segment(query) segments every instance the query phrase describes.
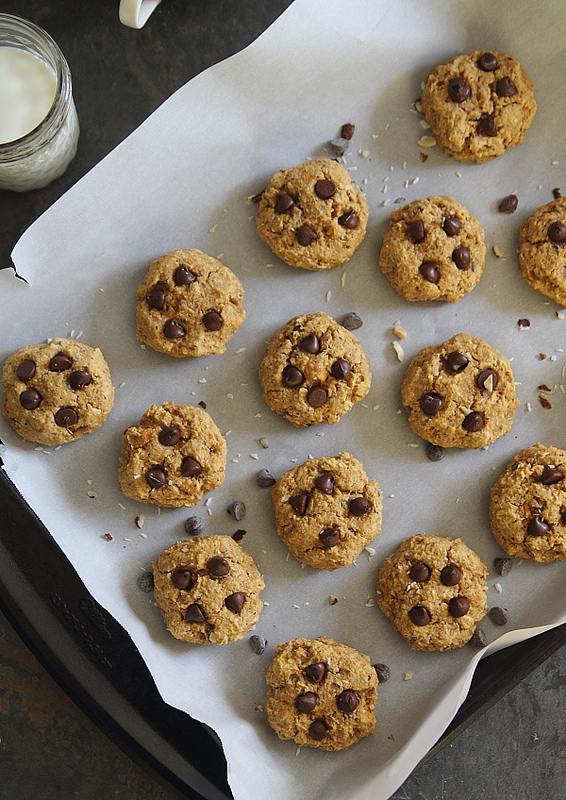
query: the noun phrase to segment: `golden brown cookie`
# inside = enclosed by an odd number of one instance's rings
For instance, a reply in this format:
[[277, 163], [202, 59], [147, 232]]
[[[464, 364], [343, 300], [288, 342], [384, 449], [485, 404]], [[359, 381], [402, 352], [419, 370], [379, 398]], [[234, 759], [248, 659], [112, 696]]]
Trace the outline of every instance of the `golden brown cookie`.
[[428, 77], [422, 98], [422, 110], [437, 140], [450, 155], [459, 160], [480, 163], [501, 155], [508, 149], [520, 143], [531, 124], [537, 109], [533, 86], [520, 63], [508, 55], [493, 51], [475, 51], [455, 57], [447, 63], [439, 65]]
[[25, 439], [45, 445], [59, 445], [73, 441], [93, 432], [103, 423], [113, 406], [114, 391], [108, 366], [101, 350], [72, 339], [55, 338], [46, 343], [23, 346], [5, 360], [3, 371], [3, 414], [14, 430]]
[[337, 751], [351, 746], [374, 731], [376, 724], [375, 706], [377, 698], [377, 676], [369, 657], [350, 647], [327, 638], [320, 637], [312, 640], [300, 638], [281, 644], [265, 675], [268, 686], [266, 706], [268, 722], [281, 740], [291, 739], [298, 745]]
[[499, 544], [509, 555], [542, 563], [557, 561], [566, 559], [566, 451], [557, 448], [536, 444], [519, 452], [507, 466], [491, 490], [490, 505], [490, 519], [492, 533]]
[[486, 446], [505, 434], [511, 429], [518, 402], [516, 395], [514, 378], [509, 361], [487, 342], [461, 332], [442, 344], [421, 350], [409, 365], [402, 384], [401, 393], [402, 401], [408, 413], [409, 424], [415, 433], [430, 443], [444, 447], [479, 448]]
[[224, 481], [227, 443], [209, 414], [198, 407], [166, 403], [159, 406], [152, 405], [145, 413], [137, 424], [126, 429], [123, 436], [118, 473], [120, 488], [127, 497], [163, 507], [194, 507], [203, 495], [221, 485]]
[[270, 408], [296, 426], [301, 427], [322, 423], [334, 424], [368, 393], [371, 383], [371, 373], [364, 352], [357, 338], [324, 312], [292, 318], [271, 340], [260, 366], [260, 375], [265, 401]]
[[264, 582], [252, 557], [228, 535], [199, 537], [188, 541], [178, 542], [163, 552], [153, 564], [154, 594], [167, 628], [175, 638], [194, 644], [226, 644], [242, 638], [258, 621], [263, 604], [259, 596], [264, 586]]
[[476, 286], [480, 279], [485, 263], [485, 252], [484, 231], [478, 220], [462, 205], [451, 197], [433, 196], [414, 201], [393, 213], [389, 221], [389, 228], [384, 237], [379, 258], [379, 265], [394, 290], [408, 301], [423, 301], [436, 300], [454, 302], [459, 300]]
[[272, 489], [272, 495], [276, 529], [281, 538], [298, 561], [311, 567], [332, 570], [352, 564], [366, 545], [379, 535], [381, 528], [382, 500], [378, 482], [368, 480], [361, 463], [347, 452], [336, 456], [314, 458], [286, 472]]
[[240, 281], [232, 271], [218, 260], [197, 249], [179, 249], [164, 255], [152, 262], [144, 279], [137, 291], [136, 333], [139, 340], [156, 350], [178, 358], [224, 354], [228, 342], [244, 321], [245, 313], [242, 302], [244, 292]]
[[274, 253], [289, 265], [311, 270], [323, 270], [338, 266], [349, 260], [364, 239], [368, 216], [367, 202], [361, 190], [354, 185], [348, 171], [341, 165], [330, 159], [310, 161], [288, 169], [283, 169], [274, 174], [261, 195], [256, 222], [257, 233]]
[[397, 629], [412, 649], [424, 651], [446, 651], [464, 646], [473, 635], [477, 624], [487, 613], [487, 570], [477, 554], [460, 539], [418, 534], [402, 542], [394, 554], [384, 561], [379, 571], [377, 590], [377, 603], [381, 610]]
[[537, 209], [527, 222], [521, 226], [519, 258], [523, 275], [532, 287], [562, 306], [566, 306], [566, 197], [560, 197]]

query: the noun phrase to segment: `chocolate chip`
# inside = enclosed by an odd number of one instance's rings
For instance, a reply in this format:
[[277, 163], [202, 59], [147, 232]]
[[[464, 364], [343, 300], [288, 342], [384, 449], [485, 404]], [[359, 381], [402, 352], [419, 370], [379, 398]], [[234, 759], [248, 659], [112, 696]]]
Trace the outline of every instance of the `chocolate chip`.
[[564, 479], [564, 473], [561, 469], [554, 466], [545, 465], [543, 469], [542, 475], [540, 481], [543, 485], [548, 486], [558, 483]]
[[251, 202], [255, 204], [259, 204], [264, 193], [265, 189], [252, 196], [251, 198]]
[[197, 460], [190, 456], [186, 456], [182, 459], [181, 466], [181, 475], [185, 477], [194, 477], [202, 473], [203, 469], [201, 464]]
[[202, 623], [206, 621], [206, 618], [200, 605], [196, 603], [188, 605], [184, 615], [185, 622], [196, 623]]
[[497, 69], [499, 65], [498, 61], [496, 57], [493, 53], [489, 52], [484, 52], [479, 58], [477, 63], [479, 68], [483, 71], [491, 72]]
[[239, 543], [242, 541], [247, 532], [247, 531], [243, 529], [239, 529], [234, 532], [231, 537], [235, 542]]
[[549, 225], [547, 233], [550, 240], [555, 243], [560, 244], [566, 243], [566, 224], [559, 221], [555, 221]]
[[469, 365], [469, 359], [464, 354], [454, 351], [446, 355], [445, 363], [445, 367], [448, 372], [456, 374], [461, 372]]
[[420, 627], [428, 625], [431, 621], [431, 617], [430, 613], [426, 607], [420, 606], [413, 606], [408, 613], [410, 620], [416, 625]]
[[298, 695], [295, 700], [295, 706], [296, 710], [300, 713], [310, 713], [316, 707], [317, 701], [317, 695], [312, 692], [305, 692], [305, 693]]
[[357, 228], [359, 224], [359, 216], [353, 211], [351, 210], [341, 215], [338, 219], [339, 224], [344, 228], [352, 230]]
[[196, 281], [197, 277], [195, 273], [190, 270], [187, 266], [182, 265], [177, 267], [174, 273], [173, 277], [174, 283], [178, 286], [189, 285]]
[[276, 479], [273, 476], [270, 471], [264, 468], [259, 471], [256, 476], [256, 481], [257, 485], [261, 488], [268, 488], [272, 486], [276, 483]]
[[328, 398], [328, 392], [324, 387], [319, 385], [315, 385], [308, 390], [306, 399], [309, 405], [313, 408], [318, 408], [322, 406], [327, 402]]
[[150, 488], [155, 489], [161, 488], [167, 485], [168, 479], [166, 471], [159, 465], [154, 465], [147, 470], [145, 476], [146, 481], [150, 487]]
[[262, 655], [265, 651], [267, 645], [267, 641], [264, 637], [254, 634], [248, 640], [253, 653], [257, 655]]
[[460, 220], [456, 217], [445, 217], [443, 223], [443, 229], [447, 236], [453, 237], [460, 233], [461, 229], [461, 224]]
[[477, 124], [477, 131], [480, 135], [488, 137], [493, 137], [497, 136], [497, 127], [493, 116], [487, 114], [483, 114], [480, 118]]
[[480, 629], [476, 629], [468, 644], [473, 647], [479, 649], [484, 648], [487, 644], [487, 638], [484, 632]]
[[353, 138], [355, 130], [355, 124], [349, 122], [342, 125], [340, 133], [341, 137], [349, 141]]
[[457, 268], [464, 271], [469, 269], [471, 265], [471, 254], [470, 249], [464, 246], [460, 246], [455, 248], [452, 254], [452, 259], [455, 264]]
[[166, 338], [171, 339], [178, 339], [184, 337], [186, 334], [186, 328], [178, 319], [172, 318], [166, 321], [163, 328], [164, 334]]
[[313, 229], [309, 226], [307, 224], [303, 224], [295, 231], [295, 235], [298, 242], [301, 246], [307, 246], [317, 239], [317, 235]]
[[226, 510], [229, 515], [233, 517], [236, 521], [240, 521], [244, 519], [246, 512], [246, 507], [244, 502], [240, 500], [234, 500], [229, 505]]
[[422, 394], [419, 401], [420, 407], [424, 414], [430, 417], [436, 416], [443, 407], [444, 405], [444, 397], [435, 391]]
[[409, 240], [414, 244], [418, 244], [422, 243], [425, 239], [426, 235], [424, 224], [422, 221], [417, 219], [409, 222], [406, 227], [406, 235]]
[[152, 287], [146, 296], [147, 305], [152, 309], [161, 310], [165, 307], [166, 285], [161, 283], [159, 283]]
[[480, 412], [472, 411], [464, 417], [462, 423], [462, 427], [468, 432], [472, 433], [481, 431], [485, 426], [485, 420], [484, 415]]
[[339, 358], [332, 364], [331, 371], [332, 376], [337, 380], [346, 380], [351, 372], [351, 365], [345, 359]]
[[245, 594], [241, 592], [235, 592], [225, 598], [224, 603], [227, 608], [235, 614], [240, 614], [245, 602], [246, 598]]
[[380, 684], [387, 682], [391, 676], [391, 671], [389, 666], [385, 664], [381, 663], [376, 663], [372, 665], [376, 672]]
[[518, 198], [516, 194], [511, 194], [504, 197], [499, 203], [498, 208], [499, 212], [504, 213], [510, 214], [515, 212], [518, 206]]
[[353, 312], [348, 312], [341, 320], [341, 325], [346, 329], [350, 331], [359, 329], [363, 324], [362, 320], [357, 313]]
[[349, 513], [353, 516], [358, 517], [363, 516], [368, 513], [371, 509], [371, 502], [364, 497], [360, 496], [361, 497], [356, 497], [349, 500], [348, 505]]
[[469, 84], [465, 79], [458, 77], [449, 79], [448, 84], [448, 95], [451, 100], [456, 103], [461, 103], [470, 98], [471, 94], [471, 89]]
[[92, 383], [93, 379], [91, 374], [86, 370], [79, 370], [71, 373], [69, 377], [69, 383], [70, 387], [74, 390], [79, 390], [84, 388]]
[[309, 736], [313, 739], [319, 741], [324, 739], [328, 736], [330, 732], [330, 728], [324, 719], [320, 718], [315, 720], [310, 724], [309, 729]]
[[19, 380], [23, 382], [26, 382], [30, 380], [34, 377], [36, 370], [36, 362], [30, 359], [26, 359], [19, 363], [16, 369], [16, 375]]
[[187, 534], [191, 536], [195, 536], [201, 534], [204, 528], [202, 520], [197, 516], [190, 516], [185, 520], [184, 525], [184, 530]]
[[462, 596], [457, 596], [452, 598], [451, 598], [448, 604], [448, 609], [451, 616], [456, 617], [460, 617], [464, 616], [468, 613], [470, 605], [469, 601], [466, 597]]
[[476, 378], [476, 384], [480, 390], [491, 392], [498, 386], [498, 374], [492, 368], [488, 368], [479, 372]]
[[492, 622], [496, 625], [501, 626], [505, 625], [508, 621], [508, 613], [507, 609], [500, 607], [492, 607], [489, 611], [489, 617]]
[[299, 342], [299, 348], [305, 352], [312, 355], [320, 353], [321, 347], [320, 341], [318, 337], [314, 334], [310, 334], [305, 337]]
[[562, 190], [558, 187], [554, 187], [556, 188], [553, 188], [552, 192], [554, 199], [557, 199], [561, 197], [562, 196], [561, 191]]
[[340, 543], [340, 534], [337, 528], [333, 527], [329, 527], [324, 529], [320, 532], [318, 537], [321, 545], [324, 549], [329, 549], [336, 546]]
[[441, 570], [440, 577], [441, 582], [446, 586], [454, 586], [460, 583], [462, 576], [462, 571], [456, 564], [448, 564]]
[[527, 533], [528, 535], [537, 537], [547, 535], [551, 530], [551, 526], [543, 516], [539, 514], [534, 514], [529, 520], [527, 527]]
[[55, 372], [61, 372], [71, 368], [73, 362], [72, 358], [61, 352], [54, 355], [51, 359], [49, 363], [49, 367], [50, 371]]
[[496, 81], [495, 88], [496, 94], [500, 97], [511, 97], [517, 95], [517, 89], [512, 79], [506, 76], [501, 78]]
[[177, 445], [181, 440], [181, 433], [180, 429], [174, 426], [167, 426], [162, 429], [158, 434], [158, 440], [161, 445], [169, 447]]
[[289, 388], [296, 388], [302, 385], [305, 379], [304, 374], [299, 369], [292, 365], [287, 365], [282, 372], [282, 379], [283, 385]]
[[513, 559], [506, 557], [498, 557], [494, 559], [494, 568], [498, 575], [502, 576], [506, 576], [511, 570], [513, 566]]
[[206, 402], [201, 400], [197, 403], [198, 406], [204, 410], [206, 410], [207, 406]]
[[349, 714], [354, 712], [359, 705], [360, 699], [357, 693], [353, 690], [349, 689], [345, 689], [336, 697], [336, 704], [339, 710]]
[[422, 277], [427, 281], [433, 284], [438, 284], [440, 277], [440, 271], [437, 263], [433, 261], [423, 261], [419, 268], [419, 271]]
[[409, 569], [409, 575], [412, 581], [423, 583], [429, 580], [431, 575], [431, 570], [429, 566], [423, 562], [414, 562]]
[[292, 209], [295, 204], [293, 197], [289, 194], [284, 192], [279, 192], [276, 196], [275, 209], [277, 213], [284, 213], [288, 212]]
[[146, 570], [139, 575], [136, 580], [136, 584], [139, 589], [143, 592], [148, 594], [154, 591], [154, 578], [152, 570]]
[[301, 516], [305, 516], [309, 504], [310, 498], [310, 494], [305, 492], [293, 496], [289, 499], [289, 503], [297, 515]]
[[525, 318], [522, 318], [517, 321], [518, 328], [523, 329], [529, 329], [531, 324], [529, 319]]
[[304, 668], [304, 673], [307, 680], [312, 683], [319, 684], [324, 680], [327, 672], [327, 664], [324, 662], [315, 662]]
[[23, 408], [27, 410], [34, 410], [38, 408], [42, 401], [42, 396], [37, 390], [33, 389], [27, 389], [22, 392], [19, 396], [20, 403]]
[[318, 490], [327, 495], [332, 495], [334, 488], [335, 476], [330, 472], [325, 472], [316, 477], [314, 481], [314, 485]]
[[565, 526], [566, 526], [566, 507], [564, 508], [562, 508], [560, 514], [560, 523]]
[[314, 186], [314, 190], [317, 196], [322, 199], [326, 200], [331, 198], [335, 194], [336, 190], [336, 186], [331, 180], [321, 179], [316, 182]]
[[183, 567], [183, 566], [174, 570], [171, 574], [171, 581], [176, 588], [183, 590], [188, 590], [194, 585], [194, 576], [192, 570], [188, 567]]
[[206, 330], [211, 331], [218, 331], [222, 328], [223, 324], [223, 317], [218, 311], [214, 310], [210, 310], [203, 315], [202, 320], [204, 326]]
[[213, 556], [207, 560], [206, 567], [209, 574], [214, 577], [224, 577], [230, 573], [230, 564], [223, 556]]
[[79, 419], [78, 412], [73, 407], [63, 406], [55, 413], [54, 418], [55, 422], [58, 426], [67, 428], [77, 424]]
[[438, 445], [436, 445], [429, 443], [425, 443], [425, 454], [428, 459], [433, 462], [440, 461], [444, 456], [444, 448]]

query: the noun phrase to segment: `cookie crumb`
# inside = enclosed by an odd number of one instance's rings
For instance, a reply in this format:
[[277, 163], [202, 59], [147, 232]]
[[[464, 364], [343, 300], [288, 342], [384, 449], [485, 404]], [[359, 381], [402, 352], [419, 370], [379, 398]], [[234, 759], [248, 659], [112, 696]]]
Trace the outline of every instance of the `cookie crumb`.
[[374, 598], [370, 597], [369, 596], [365, 604], [366, 607], [372, 607], [376, 605]]
[[492, 247], [492, 251], [494, 255], [498, 258], [504, 258], [504, 254], [501, 248], [498, 244], [494, 244]]
[[436, 139], [432, 136], [428, 135], [423, 135], [417, 142], [418, 145], [423, 148], [428, 149], [435, 147], [437, 143]]
[[97, 497], [97, 493], [95, 491], [91, 490], [89, 490], [88, 492], [87, 490], [87, 495], [90, 499], [94, 499]]
[[338, 597], [331, 595], [330, 595], [328, 599], [329, 605], [336, 605], [338, 602]]
[[419, 155], [421, 163], [425, 163], [428, 159], [429, 158], [428, 154], [421, 152], [420, 151]]
[[399, 321], [396, 321], [394, 325], [392, 330], [394, 335], [399, 339], [403, 340], [407, 338], [407, 331], [401, 326]]
[[106, 541], [112, 541], [113, 539], [113, 537], [111, 533], [107, 532], [108, 533], [104, 533], [101, 537], [102, 538]]

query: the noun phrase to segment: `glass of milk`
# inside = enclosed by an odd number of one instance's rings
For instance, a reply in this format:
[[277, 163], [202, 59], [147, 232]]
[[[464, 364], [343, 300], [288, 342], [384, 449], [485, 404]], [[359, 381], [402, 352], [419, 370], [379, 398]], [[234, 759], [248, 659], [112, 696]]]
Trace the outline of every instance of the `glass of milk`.
[[72, 83], [68, 64], [56, 43], [45, 31], [29, 21], [7, 14], [0, 14], [0, 189], [25, 191], [45, 186], [63, 173], [76, 153], [79, 134], [79, 125], [72, 94]]

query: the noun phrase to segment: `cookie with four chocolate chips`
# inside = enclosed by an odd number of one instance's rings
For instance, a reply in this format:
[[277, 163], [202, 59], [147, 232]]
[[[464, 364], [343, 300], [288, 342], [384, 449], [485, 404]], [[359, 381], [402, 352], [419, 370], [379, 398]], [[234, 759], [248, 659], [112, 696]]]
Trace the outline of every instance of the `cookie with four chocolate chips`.
[[521, 226], [520, 235], [519, 261], [523, 275], [532, 287], [562, 306], [566, 306], [566, 198], [560, 197], [537, 209], [531, 216], [526, 223]]
[[478, 555], [460, 539], [418, 534], [402, 542], [393, 555], [386, 559], [380, 568], [377, 585], [377, 605], [397, 629], [412, 649], [426, 651], [444, 651], [462, 647], [472, 638], [477, 624], [487, 613], [487, 570]]
[[326, 638], [320, 637], [315, 639], [298, 638], [280, 645], [266, 675], [267, 686], [266, 710], [268, 722], [280, 739], [294, 741], [297, 745], [319, 748], [330, 751], [344, 750], [374, 731], [376, 724], [377, 674], [368, 657], [353, 648]]
[[499, 544], [509, 555], [541, 563], [566, 560], [566, 451], [553, 447], [536, 444], [519, 452], [507, 466], [491, 490], [490, 503], [490, 519], [492, 533]]
[[368, 217], [367, 201], [362, 191], [354, 184], [348, 171], [340, 164], [331, 159], [310, 161], [291, 168], [281, 170], [274, 174], [261, 195], [256, 221], [257, 234], [276, 255], [291, 266], [312, 270], [323, 270], [338, 266], [349, 260], [364, 239]]
[[215, 535], [178, 542], [163, 552], [153, 563], [154, 594], [167, 628], [175, 638], [194, 644], [226, 644], [242, 638], [258, 621], [263, 604], [259, 596], [264, 587], [264, 582], [252, 557], [228, 535]]

